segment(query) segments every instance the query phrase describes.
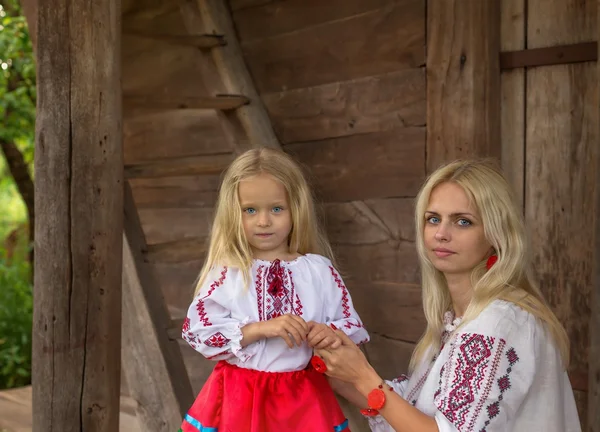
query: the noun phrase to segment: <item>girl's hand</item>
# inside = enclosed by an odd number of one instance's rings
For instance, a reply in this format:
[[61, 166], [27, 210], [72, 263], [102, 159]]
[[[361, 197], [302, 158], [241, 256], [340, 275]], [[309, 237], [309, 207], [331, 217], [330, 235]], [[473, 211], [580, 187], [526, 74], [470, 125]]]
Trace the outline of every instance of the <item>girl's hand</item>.
[[328, 326], [324, 324], [311, 321], [308, 324], [309, 332], [307, 338], [309, 346], [318, 349], [330, 348], [334, 349], [342, 345], [342, 339]]
[[286, 314], [270, 320], [258, 323], [260, 326], [260, 333], [266, 338], [280, 337], [284, 339], [287, 344], [290, 348], [294, 348], [294, 341], [299, 347], [306, 340], [309, 329], [307, 324], [301, 317], [290, 314]]
[[315, 354], [320, 356], [325, 362], [327, 367], [326, 375], [354, 385], [359, 388], [360, 384], [366, 383], [367, 387], [376, 386], [381, 382], [381, 380], [368, 362], [360, 348], [344, 333], [339, 330], [335, 332], [341, 340], [342, 345], [335, 349], [329, 348], [315, 350]]

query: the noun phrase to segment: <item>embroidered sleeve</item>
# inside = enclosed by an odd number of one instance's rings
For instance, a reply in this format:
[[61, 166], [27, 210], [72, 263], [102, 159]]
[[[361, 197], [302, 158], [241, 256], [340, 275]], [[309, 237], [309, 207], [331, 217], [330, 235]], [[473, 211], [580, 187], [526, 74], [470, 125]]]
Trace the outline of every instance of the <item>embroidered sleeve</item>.
[[341, 277], [335, 268], [330, 265], [329, 270], [331, 280], [329, 290], [329, 312], [326, 320], [326, 324], [343, 331], [349, 336], [352, 341], [358, 344], [363, 344], [368, 342], [370, 338], [359, 317], [353, 306], [351, 297]]
[[225, 267], [216, 272], [212, 272], [207, 281], [207, 286], [202, 288], [199, 295], [195, 297], [190, 306], [182, 327], [182, 337], [192, 348], [211, 360], [223, 360], [235, 356], [244, 362], [256, 353], [257, 347], [255, 343], [243, 348], [240, 343], [243, 336], [241, 328], [251, 322], [249, 316], [241, 321], [231, 317], [231, 312], [227, 304], [227, 295], [221, 295], [227, 281], [227, 268]]
[[461, 333], [456, 336], [450, 348], [450, 355], [440, 372], [438, 388], [434, 395], [434, 402], [438, 411], [435, 417], [441, 432], [451, 431], [470, 432], [484, 431], [489, 432], [511, 430], [511, 419], [516, 418], [516, 414], [531, 385], [534, 373], [533, 347], [529, 352], [520, 352], [503, 338], [498, 336], [490, 336], [474, 333]]

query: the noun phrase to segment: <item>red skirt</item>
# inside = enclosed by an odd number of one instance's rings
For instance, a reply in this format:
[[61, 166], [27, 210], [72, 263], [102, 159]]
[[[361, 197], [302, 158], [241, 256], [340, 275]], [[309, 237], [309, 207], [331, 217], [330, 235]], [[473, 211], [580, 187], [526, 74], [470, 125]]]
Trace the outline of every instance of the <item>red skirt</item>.
[[311, 367], [298, 372], [264, 372], [241, 368], [220, 360], [215, 367], [194, 403], [187, 413], [181, 427], [182, 432], [281, 432], [350, 432], [348, 423], [326, 378]]

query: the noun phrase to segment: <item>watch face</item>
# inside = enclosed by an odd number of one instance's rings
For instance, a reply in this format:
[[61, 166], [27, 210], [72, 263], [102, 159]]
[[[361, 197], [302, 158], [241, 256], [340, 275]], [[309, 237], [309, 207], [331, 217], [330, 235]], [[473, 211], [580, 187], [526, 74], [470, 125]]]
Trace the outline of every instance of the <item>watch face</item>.
[[374, 389], [369, 393], [368, 398], [368, 404], [370, 408], [378, 410], [382, 408], [384, 404], [386, 399], [385, 394], [382, 389]]

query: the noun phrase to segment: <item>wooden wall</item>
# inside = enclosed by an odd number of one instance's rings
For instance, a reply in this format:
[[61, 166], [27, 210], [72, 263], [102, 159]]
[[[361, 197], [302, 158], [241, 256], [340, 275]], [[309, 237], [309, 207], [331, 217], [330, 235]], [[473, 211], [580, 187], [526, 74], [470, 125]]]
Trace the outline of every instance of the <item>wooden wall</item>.
[[[549, 300], [568, 329], [573, 345], [571, 374], [581, 413], [585, 416], [593, 236], [589, 236], [593, 216], [592, 195], [597, 146], [596, 64], [585, 63], [503, 71], [500, 86], [495, 76], [480, 74], [482, 62], [494, 62], [496, 52], [596, 40], [596, 0], [501, 0], [501, 41], [493, 40], [495, 7], [480, 6], [480, 1], [434, 0], [229, 0], [233, 18], [246, 63], [284, 149], [306, 165], [323, 208], [326, 225], [357, 308], [373, 337], [365, 352], [380, 374], [390, 377], [405, 371], [412, 349], [424, 329], [412, 217], [414, 197], [427, 172], [446, 159], [464, 155], [500, 155], [497, 137], [501, 137], [502, 162], [522, 201], [534, 243], [536, 273]], [[210, 61], [195, 48], [175, 45], [147, 37], [147, 33], [201, 34], [203, 30], [184, 21], [179, 4], [160, 0], [123, 0], [123, 94], [171, 98], [214, 95], [203, 62]], [[212, 157], [233, 152], [214, 113], [198, 110], [131, 109], [125, 103], [123, 128], [126, 165], [184, 157]], [[206, 237], [220, 176], [214, 175], [135, 179], [131, 184], [149, 246], [161, 246]], [[178, 253], [166, 246], [156, 259], [155, 268], [173, 319], [185, 314], [203, 257]], [[182, 349], [194, 390], [198, 391], [213, 365], [182, 343]], [[480, 119], [475, 127], [451, 109], [455, 102], [472, 109], [479, 104], [486, 110], [469, 112]], [[480, 43], [467, 35], [488, 31], [489, 43]], [[448, 67], [447, 81], [452, 88], [437, 85], [445, 79], [435, 69]], [[450, 44], [441, 29], [456, 32], [457, 38]], [[480, 13], [487, 21], [466, 20]], [[426, 50], [427, 39], [437, 48]]]
[[[587, 422], [587, 401], [590, 333], [589, 329], [593, 263], [600, 258], [594, 247], [594, 199], [598, 149], [598, 79], [596, 62], [514, 69], [502, 73], [502, 130], [503, 164], [522, 200], [533, 246], [535, 274], [545, 295], [559, 318], [566, 326], [571, 344], [571, 363], [569, 371], [584, 429]], [[597, 37], [597, 0], [502, 0], [502, 50], [530, 49], [594, 41]]]
[[318, 0], [250, 1], [231, 0], [231, 6], [245, 58], [283, 147], [309, 168], [320, 200], [324, 203], [327, 228], [356, 306], [372, 336], [372, 342], [366, 346], [366, 353], [380, 373], [392, 377], [404, 371], [414, 344], [424, 328], [412, 224], [412, 200], [425, 176], [426, 100], [425, 69], [426, 15], [425, 0]]
[[[414, 345], [424, 328], [412, 220], [412, 201], [426, 173], [425, 0], [289, 0], [273, 2], [230, 1], [244, 57], [283, 147], [307, 166], [321, 203], [327, 227], [358, 310], [372, 334], [373, 341], [365, 350], [379, 372], [390, 377], [405, 371]], [[201, 33], [203, 28], [186, 29], [180, 8], [171, 2], [145, 0], [123, 3], [123, 50], [124, 144], [126, 165], [159, 161], [181, 157], [204, 157], [232, 153], [215, 115], [204, 110], [156, 110], [150, 105], [143, 109], [127, 107], [127, 95], [177, 99], [184, 96], [204, 96], [214, 94], [202, 75], [204, 58], [195, 48], [168, 44], [147, 35]], [[135, 179], [130, 182], [149, 246], [174, 244], [179, 241], [200, 238], [207, 234], [219, 179], [219, 175]], [[181, 257], [167, 247], [155, 263], [155, 269], [173, 318], [184, 315], [203, 256]], [[198, 391], [214, 364], [204, 359], [182, 342], [182, 349], [194, 390]]]

